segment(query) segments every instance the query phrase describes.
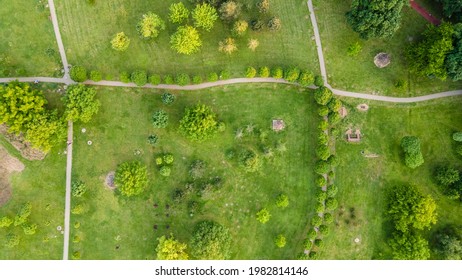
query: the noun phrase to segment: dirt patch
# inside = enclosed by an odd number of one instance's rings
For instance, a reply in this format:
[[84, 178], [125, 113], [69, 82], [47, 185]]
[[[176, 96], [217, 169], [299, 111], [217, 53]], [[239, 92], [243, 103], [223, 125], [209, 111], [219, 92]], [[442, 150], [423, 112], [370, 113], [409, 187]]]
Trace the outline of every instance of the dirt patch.
[[46, 154], [39, 150], [32, 148], [31, 144], [25, 141], [24, 136], [23, 138], [22, 134], [16, 135], [8, 132], [8, 128], [6, 125], [2, 124], [1, 126], [0, 124], [0, 134], [2, 134], [9, 143], [13, 146], [20, 152], [22, 157], [29, 160], [42, 160], [45, 158]]
[[367, 111], [369, 108], [368, 104], [364, 104], [366, 103], [362, 104], [359, 104], [356, 108], [360, 111]]
[[110, 171], [105, 178], [105, 186], [110, 189], [113, 190], [116, 188], [115, 183], [114, 185], [115, 171]]
[[9, 177], [12, 172], [19, 172], [23, 171], [25, 167], [23, 163], [14, 157], [13, 157], [0, 145], [0, 207], [4, 205], [10, 199], [12, 194], [11, 187], [9, 180]]

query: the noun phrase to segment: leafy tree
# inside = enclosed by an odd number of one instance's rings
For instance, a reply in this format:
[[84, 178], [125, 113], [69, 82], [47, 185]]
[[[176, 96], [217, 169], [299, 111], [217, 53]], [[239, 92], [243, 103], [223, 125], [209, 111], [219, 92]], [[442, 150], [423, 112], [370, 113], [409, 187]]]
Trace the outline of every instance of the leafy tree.
[[438, 255], [439, 258], [446, 260], [462, 260], [462, 237], [459, 230], [453, 225], [449, 225], [442, 228], [435, 232], [434, 236], [434, 240], [433, 244], [434, 250]]
[[175, 81], [177, 85], [184, 86], [190, 84], [190, 78], [188, 74], [184, 73], [180, 73], [175, 77]]
[[130, 44], [130, 39], [126, 36], [124, 32], [120, 32], [116, 34], [115, 34], [112, 40], [111, 39], [111, 44], [113, 49], [121, 52], [127, 50]]
[[452, 167], [446, 166], [442, 166], [438, 168], [437, 168], [435, 176], [435, 178], [438, 184], [442, 186], [449, 186], [454, 183], [460, 180], [460, 174], [458, 170]]
[[327, 224], [329, 224], [333, 223], [334, 219], [334, 218], [331, 213], [325, 213], [323, 219], [324, 217], [324, 222]]
[[326, 225], [321, 225], [320, 224], [319, 229], [320, 234], [324, 236], [324, 237], [329, 235], [330, 231], [329, 227]]
[[224, 80], [229, 79], [231, 75], [229, 71], [227, 70], [221, 70], [219, 76], [220, 80]]
[[164, 83], [167, 84], [174, 84], [175, 82], [173, 76], [169, 75], [165, 75], [164, 78]]
[[263, 68], [262, 66], [259, 70], [259, 76], [263, 78], [266, 78], [270, 76], [270, 69], [268, 67], [264, 66]]
[[66, 135], [66, 125], [61, 118], [59, 118], [56, 110], [52, 112], [48, 111], [41, 115], [37, 115], [35, 119], [29, 124], [27, 129], [25, 133], [25, 139], [31, 143], [32, 147], [36, 148], [44, 152], [48, 152], [52, 147], [61, 141], [65, 139]]
[[158, 110], [156, 111], [155, 111], [152, 117], [152, 123], [155, 128], [165, 128], [168, 124], [168, 114], [163, 110]]
[[454, 141], [461, 142], [462, 142], [462, 132], [455, 132], [452, 137]]
[[343, 104], [342, 103], [340, 100], [334, 97], [329, 101], [329, 103], [327, 105], [330, 111], [334, 112], [338, 112], [341, 108]]
[[174, 3], [170, 5], [169, 10], [169, 19], [172, 23], [176, 23], [181, 24], [186, 20], [188, 19], [190, 13], [188, 9], [186, 8], [182, 2], [178, 2], [180, 3]]
[[388, 195], [388, 200], [387, 215], [393, 223], [396, 230], [406, 233], [413, 229], [421, 229], [430, 228], [431, 224], [435, 224], [437, 219], [436, 208], [436, 202], [429, 196], [424, 196], [419, 192], [415, 186], [398, 185], [390, 188]]
[[218, 78], [219, 78], [217, 73], [216, 72], [212, 72], [208, 74], [207, 77], [207, 81], [210, 82], [214, 82], [218, 80]]
[[317, 215], [313, 217], [311, 221], [311, 225], [315, 227], [319, 227], [322, 223], [322, 218]]
[[289, 82], [296, 82], [298, 79], [300, 75], [300, 70], [298, 68], [294, 67], [285, 72], [285, 77], [283, 78]]
[[325, 145], [318, 145], [316, 149], [316, 154], [320, 159], [324, 161], [328, 159], [331, 154], [330, 153], [329, 147]]
[[315, 212], [319, 214], [321, 214], [325, 212], [325, 205], [322, 203], [318, 202], [315, 207]]
[[172, 104], [175, 100], [175, 95], [171, 94], [171, 93], [166, 92], [162, 94], [161, 99], [162, 99], [162, 103], [168, 105]]
[[325, 242], [321, 239], [315, 239], [314, 244], [316, 246], [320, 249], [323, 249], [325, 246]]
[[71, 120], [75, 122], [80, 121], [87, 124], [98, 111], [100, 106], [100, 101], [96, 99], [96, 90], [91, 87], [87, 87], [81, 84], [68, 86], [66, 93], [63, 97], [63, 101], [65, 105], [65, 110], [64, 115], [66, 120]]
[[328, 186], [328, 187], [326, 191], [327, 196], [330, 197], [335, 197], [336, 193], [337, 195], [338, 189], [336, 185], [332, 185]]
[[411, 168], [415, 168], [423, 164], [424, 162], [423, 156], [420, 150], [420, 139], [414, 136], [406, 136], [402, 138], [401, 143], [401, 147], [403, 148], [405, 155], [405, 165]]
[[189, 258], [188, 254], [186, 253], [187, 245], [177, 240], [172, 235], [168, 238], [162, 236], [156, 240], [159, 242], [156, 248], [157, 260], [188, 260]]
[[168, 153], [164, 155], [163, 156], [163, 161], [167, 164], [172, 164], [174, 162], [174, 158], [173, 154], [169, 153]]
[[87, 189], [87, 188], [84, 182], [80, 181], [73, 181], [71, 185], [71, 190], [72, 196], [76, 197], [80, 197], [84, 195]]
[[270, 4], [269, 0], [261, 0], [257, 3], [257, 7], [260, 13], [268, 13], [270, 8]]
[[194, 21], [194, 25], [197, 27], [202, 28], [207, 31], [210, 31], [213, 27], [215, 22], [218, 18], [217, 10], [214, 7], [207, 3], [203, 3], [201, 4], [197, 4], [192, 13], [192, 17]]
[[313, 73], [305, 71], [302, 71], [299, 77], [299, 79], [298, 81], [300, 85], [305, 86], [309, 86], [313, 84], [314, 82], [314, 77]]
[[153, 85], [157, 85], [161, 83], [161, 79], [160, 75], [156, 74], [154, 74], [150, 76], [149, 79], [149, 83]]
[[165, 177], [169, 177], [171, 173], [171, 168], [168, 166], [162, 166], [160, 169], [160, 175], [164, 176]]
[[130, 81], [130, 75], [126, 72], [125, 71], [120, 73], [120, 77], [119, 78], [121, 82], [125, 83], [129, 83]]
[[270, 219], [271, 215], [267, 208], [264, 208], [257, 212], [256, 217], [257, 221], [258, 221], [263, 224], [267, 223]]
[[11, 233], [10, 233], [6, 235], [6, 239], [5, 246], [9, 248], [12, 248], [18, 245], [19, 245], [20, 241], [20, 237], [18, 235]]
[[286, 243], [286, 238], [283, 236], [285, 235], [279, 234], [275, 239], [274, 241], [276, 246], [279, 248], [281, 248], [285, 247]]
[[234, 39], [230, 37], [227, 38], [219, 42], [219, 46], [218, 50], [221, 52], [228, 54], [228, 55], [233, 53], [233, 52], [237, 51], [237, 46]]
[[276, 202], [276, 206], [280, 208], [286, 208], [289, 204], [289, 200], [288, 196], [284, 194], [281, 194], [277, 197]]
[[256, 76], [257, 70], [253, 67], [249, 66], [248, 68], [247, 66], [246, 73], [246, 77], [249, 78], [254, 78]]
[[233, 25], [233, 27], [232, 32], [237, 35], [240, 36], [241, 36], [246, 32], [248, 28], [248, 24], [247, 21], [243, 20], [237, 20]]
[[318, 87], [314, 92], [314, 97], [316, 101], [319, 105], [327, 105], [331, 99], [332, 99], [333, 95], [332, 91], [326, 87], [322, 86], [320, 87]]
[[29, 235], [34, 235], [36, 233], [37, 229], [37, 224], [25, 224], [22, 226], [24, 233], [24, 234]]
[[401, 12], [403, 5], [407, 2], [404, 0], [371, 0], [367, 1], [357, 0], [353, 0], [350, 11], [346, 14], [347, 18], [347, 21], [354, 31], [358, 33], [360, 37], [364, 39], [377, 38], [383, 38], [390, 37], [399, 29], [401, 18]]
[[231, 236], [227, 228], [215, 222], [211, 221], [205, 221], [199, 223], [196, 227], [193, 233], [191, 241], [191, 252], [194, 257], [198, 259], [207, 260], [223, 260], [228, 259], [230, 255], [231, 241]]
[[216, 134], [218, 130], [218, 123], [217, 118], [214, 112], [207, 106], [202, 104], [198, 104], [191, 108], [186, 108], [185, 113], [183, 117], [180, 122], [180, 130], [188, 139], [199, 142], [212, 138]]
[[443, 22], [439, 27], [429, 25], [423, 34], [424, 39], [421, 41], [410, 46], [406, 53], [410, 70], [421, 76], [434, 76], [442, 80], [445, 80], [447, 76], [447, 71], [445, 65], [445, 58], [448, 53], [453, 50], [452, 38], [454, 31], [452, 24]]
[[428, 245], [428, 241], [421, 237], [420, 235], [413, 232], [401, 233], [403, 232], [395, 232], [392, 239], [388, 242], [392, 250], [392, 255], [395, 260], [427, 260], [430, 256], [430, 251]]
[[143, 15], [141, 20], [138, 22], [137, 26], [137, 30], [140, 35], [143, 39], [152, 39], [158, 37], [160, 31], [165, 29], [165, 23], [158, 15], [151, 12], [148, 13]]
[[317, 175], [315, 182], [317, 186], [322, 187], [326, 185], [327, 183], [327, 181], [325, 177], [321, 175], [319, 175], [318, 177]]
[[195, 84], [201, 84], [203, 81], [203, 79], [201, 75], [194, 75], [192, 79], [192, 83]]
[[120, 190], [121, 194], [128, 197], [142, 193], [146, 187], [148, 182], [147, 177], [147, 168], [138, 161], [128, 161], [123, 163], [118, 166], [115, 174], [114, 183], [116, 187]]
[[281, 29], [281, 24], [282, 26], [281, 19], [278, 17], [272, 17], [268, 22], [268, 28], [273, 31], [276, 31]]
[[101, 72], [94, 70], [90, 72], [90, 79], [93, 81], [97, 82], [102, 80], [102, 76]]
[[86, 80], [87, 80], [87, 71], [85, 67], [78, 65], [74, 66], [72, 66], [69, 73], [72, 80], [76, 82], [82, 82]]
[[0, 219], [0, 228], [7, 228], [11, 226], [12, 223], [13, 225], [13, 220], [10, 218], [6, 216], [5, 216]]
[[194, 27], [188, 26], [180, 26], [176, 32], [170, 37], [170, 43], [172, 48], [176, 51], [181, 54], [185, 54], [189, 55], [198, 51], [202, 44], [198, 31]]
[[460, 0], [436, 0], [441, 3], [442, 3], [443, 7], [443, 15], [448, 18], [453, 19], [459, 23], [462, 19], [462, 1]]
[[138, 86], [144, 86], [147, 82], [147, 75], [146, 71], [142, 70], [137, 70], [132, 73], [130, 78], [132, 82], [136, 84]]
[[240, 153], [239, 158], [239, 164], [243, 167], [245, 171], [251, 173], [255, 172], [259, 170], [262, 164], [261, 159], [253, 150], [245, 150]]
[[222, 20], [229, 21], [236, 19], [239, 15], [241, 11], [241, 4], [237, 2], [232, 0], [225, 1], [227, 2], [222, 3], [219, 9], [220, 17]]
[[317, 233], [314, 229], [310, 229], [308, 232], [307, 237], [309, 240], [314, 240], [316, 238], [317, 234]]
[[322, 160], [320, 160], [315, 164], [315, 168], [314, 169], [317, 174], [325, 174], [330, 170], [330, 166], [326, 161]]
[[322, 87], [324, 84], [324, 80], [322, 76], [316, 75], [314, 78], [314, 85], [318, 87]]
[[251, 51], [255, 51], [258, 46], [259, 46], [259, 42], [258, 39], [249, 39], [248, 43], [247, 47], [248, 45], [248, 47]]
[[355, 43], [350, 44], [347, 51], [348, 56], [353, 57], [354, 57], [358, 56], [361, 51], [362, 51], [362, 47], [359, 42], [355, 42]]
[[334, 198], [330, 197], [328, 199], [327, 197], [325, 204], [326, 208], [328, 211], [332, 211], [336, 209], [337, 209], [338, 205], [338, 201]]

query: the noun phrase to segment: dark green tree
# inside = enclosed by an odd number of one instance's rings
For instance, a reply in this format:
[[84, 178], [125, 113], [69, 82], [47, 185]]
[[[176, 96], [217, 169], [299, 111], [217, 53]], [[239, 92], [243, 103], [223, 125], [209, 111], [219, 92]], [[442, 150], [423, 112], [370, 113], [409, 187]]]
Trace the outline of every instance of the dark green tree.
[[228, 229], [222, 225], [217, 223], [213, 221], [203, 221], [198, 224], [194, 230], [190, 244], [191, 252], [193, 256], [197, 259], [204, 260], [224, 260], [230, 257], [231, 240], [231, 236]]
[[198, 104], [191, 108], [186, 108], [185, 113], [183, 117], [180, 122], [180, 130], [188, 139], [199, 142], [209, 139], [215, 135], [218, 131], [218, 123], [217, 118], [214, 112], [207, 106], [202, 104]]

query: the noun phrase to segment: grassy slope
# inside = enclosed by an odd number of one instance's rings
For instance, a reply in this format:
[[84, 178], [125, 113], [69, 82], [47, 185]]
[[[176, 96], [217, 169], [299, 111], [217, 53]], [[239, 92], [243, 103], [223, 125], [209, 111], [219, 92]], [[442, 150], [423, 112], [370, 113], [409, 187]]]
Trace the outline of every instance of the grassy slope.
[[[345, 209], [343, 216], [338, 218], [338, 225], [327, 241], [328, 245], [320, 257], [327, 259], [363, 259], [390, 258], [385, 242], [387, 229], [382, 215], [384, 208], [384, 191], [386, 187], [392, 184], [404, 182], [417, 185], [423, 192], [431, 195], [436, 200], [438, 208], [438, 224], [433, 226], [433, 230], [447, 223], [462, 224], [462, 217], [459, 213], [462, 209], [460, 202], [451, 201], [441, 195], [432, 179], [433, 169], [440, 163], [449, 163], [457, 167], [462, 167], [461, 159], [455, 155], [453, 142], [451, 136], [453, 132], [462, 130], [461, 97], [410, 105], [382, 104], [371, 102], [369, 111], [365, 113], [352, 109], [360, 102], [349, 99], [344, 100], [350, 108], [350, 113], [342, 131], [343, 133], [348, 126], [360, 128], [364, 136], [363, 141], [359, 144], [349, 144], [342, 140], [337, 140], [337, 152], [342, 160], [337, 172], [336, 183], [339, 187], [339, 200]], [[415, 135], [421, 138], [425, 164], [415, 170], [410, 169], [404, 166], [399, 141], [404, 135]], [[366, 158], [361, 155], [361, 151], [378, 154], [379, 158]], [[352, 219], [349, 213], [351, 207], [355, 208], [356, 219]], [[360, 237], [361, 242], [356, 245], [353, 241], [356, 237]]]
[[[80, 250], [84, 259], [153, 259], [157, 237], [172, 232], [182, 241], [188, 242], [195, 222], [205, 219], [214, 219], [229, 227], [233, 236], [232, 259], [283, 259], [294, 258], [301, 250], [308, 216], [312, 211], [312, 186], [313, 140], [306, 136], [316, 127], [311, 98], [291, 87], [275, 86], [235, 86], [196, 92], [177, 92], [177, 100], [172, 107], [161, 106], [159, 91], [99, 88], [98, 95], [103, 105], [94, 125], [84, 125], [88, 132], [82, 134], [78, 125], [76, 131], [74, 171], [75, 177], [85, 181], [90, 188], [89, 194], [81, 200], [87, 204], [89, 211], [82, 216], [72, 215], [72, 223], [77, 221], [81, 223], [80, 229], [72, 231], [72, 236], [77, 234], [83, 236], [83, 242], [74, 245], [71, 250]], [[270, 163], [265, 163], [259, 174], [244, 173], [236, 164], [225, 159], [224, 151], [237, 145], [255, 146], [254, 138], [247, 136], [241, 141], [234, 140], [234, 130], [251, 123], [269, 132], [269, 139], [273, 141], [280, 139], [287, 142], [288, 151]], [[207, 162], [212, 174], [217, 174], [226, 180], [222, 190], [212, 196], [204, 206], [204, 214], [189, 217], [185, 205], [189, 199], [178, 205], [172, 202], [171, 195], [174, 189], [185, 185], [189, 165], [193, 159], [201, 159]], [[178, 121], [183, 112], [183, 107], [202, 102], [211, 106], [227, 124], [227, 129], [222, 137], [200, 144], [194, 144], [180, 136], [177, 131]], [[147, 164], [151, 182], [145, 194], [138, 198], [124, 199], [106, 189], [102, 183], [106, 174], [124, 160], [139, 159]], [[172, 176], [166, 179], [160, 176], [154, 163], [154, 155], [162, 152], [172, 152], [175, 158]], [[150, 123], [150, 116], [155, 108], [163, 107], [169, 112], [170, 124], [167, 129], [154, 130]], [[288, 124], [287, 131], [277, 135], [269, 130], [271, 121], [274, 117], [282, 117]], [[266, 206], [272, 210], [272, 220], [263, 226], [255, 220], [255, 212]], [[278, 211], [274, 205], [275, 197], [281, 192], [287, 193], [292, 201], [287, 209]], [[283, 249], [276, 249], [272, 239], [279, 233], [285, 233], [289, 244]], [[146, 137], [154, 131], [160, 138], [158, 148], [151, 149], [146, 142]], [[143, 151], [141, 156], [133, 155], [136, 149]], [[153, 224], [158, 224], [159, 231], [153, 231]], [[90, 147], [85, 143], [89, 140], [94, 141]], [[160, 205], [156, 210], [153, 206], [154, 202]], [[166, 204], [170, 204], [170, 210], [166, 210]]]
[[[420, 78], [409, 74], [404, 56], [404, 50], [410, 39], [418, 40], [419, 36], [426, 26], [426, 21], [417, 13], [408, 7], [403, 8], [402, 22], [401, 27], [391, 39], [377, 39], [365, 41], [360, 39], [358, 35], [347, 25], [345, 14], [350, 8], [351, 1], [333, 0], [329, 1], [314, 1], [323, 46], [329, 82], [333, 87], [352, 91], [374, 93], [393, 96], [414, 96], [461, 88], [462, 82], [455, 83], [450, 81], [444, 82], [434, 79]], [[373, 57], [380, 52], [388, 52], [391, 56], [392, 62], [387, 68], [379, 69], [373, 64]], [[347, 56], [348, 46], [359, 41], [363, 47], [362, 52], [356, 57]], [[408, 80], [410, 88], [409, 92], [395, 92], [394, 83], [400, 79]]]
[[[47, 3], [43, 0], [39, 1], [33, 0], [16, 0], [14, 1], [4, 1], [0, 7], [0, 36], [2, 40], [0, 43], [0, 76], [47, 76], [60, 75], [60, 58], [51, 22], [48, 18], [49, 14], [49, 10], [39, 2]], [[48, 48], [55, 50], [55, 56], [50, 56], [45, 53]]]
[[[109, 1], [97, 1], [94, 6], [89, 5], [84, 1], [77, 0], [57, 1], [56, 3], [63, 36], [69, 61], [73, 64], [80, 64], [90, 69], [97, 69], [116, 78], [120, 72], [126, 71], [130, 72], [137, 69], [144, 69], [151, 73], [168, 74], [174, 74], [184, 72], [190, 74], [205, 74], [211, 71], [219, 71], [227, 69], [236, 75], [241, 75], [247, 66], [279, 65], [284, 66], [296, 65], [302, 68], [318, 72], [317, 60], [314, 44], [310, 39], [312, 32], [305, 1], [290, 1], [278, 0], [272, 1], [272, 11], [282, 19], [282, 29], [278, 32], [265, 32], [259, 33], [251, 32], [242, 38], [237, 39], [239, 51], [229, 57], [218, 52], [218, 42], [231, 34], [219, 21], [211, 32], [200, 31], [203, 41], [203, 46], [200, 52], [191, 56], [177, 54], [170, 49], [169, 40], [170, 36], [176, 29], [176, 25], [167, 22], [167, 29], [161, 33], [154, 42], [146, 42], [139, 38], [135, 26], [143, 14], [149, 11], [159, 14], [166, 21], [168, 17], [169, 4], [179, 2], [175, 0], [161, 1], [127, 1], [123, 0]], [[131, 38], [130, 48], [125, 52], [119, 53], [111, 49], [110, 41], [114, 34], [123, 31]], [[260, 45], [256, 52], [252, 52], [246, 48], [247, 41], [250, 37], [259, 39]], [[188, 7], [192, 7], [188, 1], [183, 1]], [[79, 16], [85, 13], [85, 17]], [[251, 16], [245, 16], [249, 20]]]

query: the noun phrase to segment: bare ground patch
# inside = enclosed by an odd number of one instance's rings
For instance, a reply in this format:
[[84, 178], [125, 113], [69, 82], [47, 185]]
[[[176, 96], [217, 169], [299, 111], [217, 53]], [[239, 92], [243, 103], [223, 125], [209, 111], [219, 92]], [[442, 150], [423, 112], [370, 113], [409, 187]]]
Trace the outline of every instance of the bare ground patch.
[[19, 172], [23, 171], [25, 167], [23, 163], [16, 158], [11, 156], [1, 145], [0, 148], [0, 207], [4, 205], [11, 197], [12, 193], [10, 184], [9, 177], [12, 172]]
[[30, 143], [26, 142], [21, 134], [17, 135], [8, 132], [8, 128], [6, 125], [2, 124], [1, 126], [0, 124], [0, 134], [2, 134], [8, 142], [10, 142], [21, 154], [25, 159], [32, 160], [42, 160], [45, 158], [46, 154], [45, 154], [39, 150], [35, 149], [31, 147]]

